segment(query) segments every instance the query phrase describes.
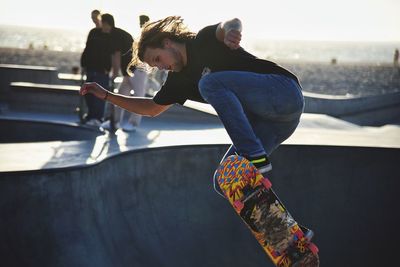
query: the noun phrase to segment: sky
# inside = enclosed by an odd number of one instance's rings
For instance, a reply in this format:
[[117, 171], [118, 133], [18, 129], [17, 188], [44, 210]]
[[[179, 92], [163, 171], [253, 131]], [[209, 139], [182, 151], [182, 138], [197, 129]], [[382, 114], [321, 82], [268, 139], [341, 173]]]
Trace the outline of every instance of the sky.
[[278, 1], [264, 0], [246, 0], [242, 1], [212, 0], [191, 1], [185, 0], [69, 0], [64, 1], [50, 0], [0, 0], [0, 24], [52, 28], [73, 29], [86, 32], [93, 26], [90, 17], [91, 10], [96, 9], [113, 15], [117, 26], [130, 32], [136, 37], [139, 33], [139, 15], [146, 14], [153, 20], [160, 19], [170, 15], [181, 15], [192, 31], [197, 31], [207, 25], [216, 23], [236, 17], [242, 20], [243, 26], [243, 36], [250, 39], [303, 40], [356, 41], [400, 41], [400, 0], [282, 0]]

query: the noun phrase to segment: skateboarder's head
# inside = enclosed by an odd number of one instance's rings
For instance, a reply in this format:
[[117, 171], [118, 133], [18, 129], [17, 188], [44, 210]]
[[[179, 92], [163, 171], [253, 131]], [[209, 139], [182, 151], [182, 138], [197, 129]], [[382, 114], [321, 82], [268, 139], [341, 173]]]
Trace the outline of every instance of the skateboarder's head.
[[112, 15], [107, 13], [101, 15], [102, 31], [106, 33], [110, 33], [115, 26], [114, 19]]
[[172, 71], [180, 71], [186, 63], [186, 55], [184, 49], [186, 41], [193, 38], [195, 34], [189, 31], [187, 27], [183, 23], [183, 19], [178, 16], [172, 16], [153, 22], [148, 23], [143, 26], [141, 35], [138, 41], [134, 43], [131, 65], [138, 65], [141, 63], [147, 63], [149, 66]]

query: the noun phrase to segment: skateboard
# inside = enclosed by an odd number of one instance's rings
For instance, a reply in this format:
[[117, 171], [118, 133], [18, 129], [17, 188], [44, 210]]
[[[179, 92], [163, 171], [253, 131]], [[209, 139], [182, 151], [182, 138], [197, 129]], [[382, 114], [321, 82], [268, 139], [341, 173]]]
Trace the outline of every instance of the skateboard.
[[304, 227], [300, 226], [293, 218], [273, 191], [271, 182], [260, 173], [248, 160], [240, 156], [234, 155], [228, 157], [222, 161], [217, 170], [216, 175], [217, 182], [228, 200], [236, 212], [244, 221], [269, 257], [276, 266], [281, 267], [300, 266], [315, 267], [319, 266], [318, 248], [311, 240], [313, 232]]

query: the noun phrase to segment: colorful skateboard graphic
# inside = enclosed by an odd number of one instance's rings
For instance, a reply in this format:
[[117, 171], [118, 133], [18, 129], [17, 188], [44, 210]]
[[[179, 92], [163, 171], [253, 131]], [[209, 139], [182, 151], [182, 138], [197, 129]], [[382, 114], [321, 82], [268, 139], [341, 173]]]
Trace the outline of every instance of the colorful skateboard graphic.
[[250, 229], [257, 240], [276, 266], [282, 267], [299, 266], [314, 267], [319, 266], [318, 249], [311, 241], [312, 235], [312, 231], [306, 231], [305, 228], [299, 226], [283, 205], [271, 188], [272, 185], [268, 179], [264, 178], [248, 160], [240, 156], [228, 156], [220, 165], [217, 171], [217, 180], [223, 192], [236, 211]]

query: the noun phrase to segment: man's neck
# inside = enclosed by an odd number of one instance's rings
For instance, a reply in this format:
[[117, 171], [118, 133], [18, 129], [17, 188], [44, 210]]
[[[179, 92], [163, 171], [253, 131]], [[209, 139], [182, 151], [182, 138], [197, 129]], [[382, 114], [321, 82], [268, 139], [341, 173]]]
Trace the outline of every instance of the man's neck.
[[178, 43], [177, 46], [178, 50], [182, 57], [183, 65], [184, 66], [188, 65], [187, 64], [187, 54], [186, 43]]

